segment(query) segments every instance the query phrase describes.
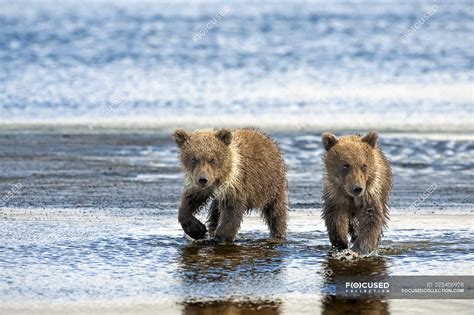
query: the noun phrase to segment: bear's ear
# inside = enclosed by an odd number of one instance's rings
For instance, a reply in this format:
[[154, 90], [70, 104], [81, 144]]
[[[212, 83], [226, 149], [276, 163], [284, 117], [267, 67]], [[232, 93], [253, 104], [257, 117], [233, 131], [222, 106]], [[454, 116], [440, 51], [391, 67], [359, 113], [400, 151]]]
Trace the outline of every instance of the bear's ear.
[[368, 144], [373, 148], [374, 148], [377, 142], [378, 135], [376, 134], [378, 133], [371, 131], [373, 132], [370, 132], [366, 135], [362, 137], [361, 138], [362, 141]]
[[324, 133], [322, 137], [322, 142], [324, 146], [326, 151], [328, 151], [336, 144], [338, 140], [336, 136], [334, 134], [328, 133]]
[[173, 139], [177, 145], [178, 147], [182, 147], [184, 144], [189, 138], [189, 136], [185, 130], [181, 129], [177, 129], [173, 134]]
[[229, 145], [231, 143], [232, 137], [232, 133], [230, 130], [226, 129], [221, 129], [217, 131], [216, 136], [220, 141], [224, 142], [225, 145]]

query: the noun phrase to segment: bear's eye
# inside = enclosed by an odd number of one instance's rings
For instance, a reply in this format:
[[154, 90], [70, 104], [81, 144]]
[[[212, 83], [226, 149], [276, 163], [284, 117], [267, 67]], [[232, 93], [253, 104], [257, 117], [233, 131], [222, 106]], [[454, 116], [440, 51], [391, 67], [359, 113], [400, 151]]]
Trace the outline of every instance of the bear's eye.
[[192, 166], [195, 166], [197, 163], [197, 159], [196, 158], [192, 158], [191, 162]]
[[364, 171], [367, 170], [368, 167], [365, 163], [362, 167], [362, 168]]
[[209, 159], [209, 163], [212, 165], [213, 165], [217, 162], [216, 161], [215, 159], [211, 159], [210, 161]]
[[344, 164], [343, 167], [344, 170], [346, 170], [350, 168], [350, 165], [348, 164]]

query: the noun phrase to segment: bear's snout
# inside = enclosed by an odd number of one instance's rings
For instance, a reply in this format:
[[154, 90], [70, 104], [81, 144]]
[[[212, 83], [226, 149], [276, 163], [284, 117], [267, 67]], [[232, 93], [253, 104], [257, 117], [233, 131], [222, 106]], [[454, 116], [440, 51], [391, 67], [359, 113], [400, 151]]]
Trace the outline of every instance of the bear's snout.
[[359, 197], [363, 195], [365, 190], [365, 186], [363, 182], [358, 181], [354, 183], [346, 183], [345, 187], [345, 190], [349, 196], [354, 197]]
[[210, 172], [201, 171], [195, 175], [193, 180], [196, 187], [203, 189], [207, 189], [209, 187], [213, 185], [214, 181], [214, 177], [212, 173]]
[[195, 168], [193, 172], [193, 182], [196, 187], [202, 189], [206, 189], [212, 185], [213, 185], [214, 181], [214, 174], [212, 166], [208, 163], [201, 161]]
[[208, 178], [205, 176], [199, 176], [198, 179], [198, 184], [203, 187], [205, 187], [206, 186], [208, 182]]
[[353, 193], [356, 195], [358, 195], [362, 193], [363, 192], [363, 188], [357, 185], [354, 185], [352, 189]]
[[345, 176], [343, 180], [344, 182], [344, 188], [348, 195], [352, 197], [357, 197], [361, 196], [364, 192], [366, 187], [365, 176], [361, 171], [357, 170], [353, 170]]

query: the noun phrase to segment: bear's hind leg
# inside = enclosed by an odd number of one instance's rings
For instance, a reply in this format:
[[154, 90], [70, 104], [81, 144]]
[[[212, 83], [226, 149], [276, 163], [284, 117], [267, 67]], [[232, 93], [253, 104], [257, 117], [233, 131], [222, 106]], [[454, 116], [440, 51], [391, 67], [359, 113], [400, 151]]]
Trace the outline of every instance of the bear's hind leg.
[[269, 228], [271, 237], [281, 239], [286, 236], [288, 215], [288, 207], [286, 197], [282, 200], [277, 199], [270, 204], [265, 207], [262, 211], [263, 217]]

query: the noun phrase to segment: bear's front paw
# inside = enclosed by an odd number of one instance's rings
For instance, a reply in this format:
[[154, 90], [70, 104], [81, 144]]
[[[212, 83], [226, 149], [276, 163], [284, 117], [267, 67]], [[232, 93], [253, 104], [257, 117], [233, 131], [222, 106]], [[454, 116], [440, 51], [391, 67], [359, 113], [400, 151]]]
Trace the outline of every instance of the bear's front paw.
[[207, 230], [205, 225], [197, 219], [195, 217], [191, 217], [190, 219], [185, 222], [181, 224], [184, 231], [188, 236], [196, 240], [203, 239], [205, 238]]

